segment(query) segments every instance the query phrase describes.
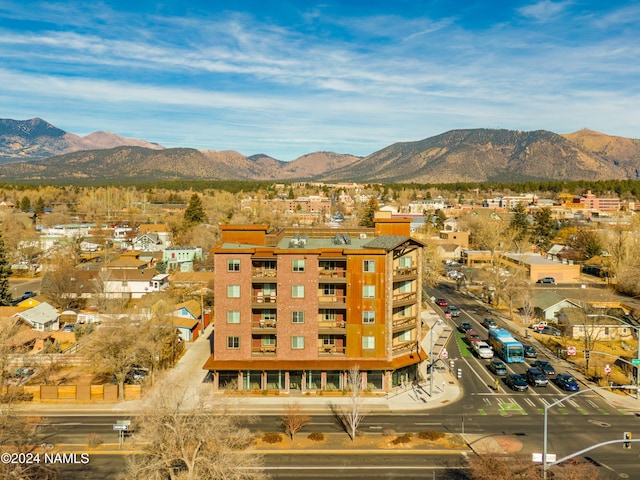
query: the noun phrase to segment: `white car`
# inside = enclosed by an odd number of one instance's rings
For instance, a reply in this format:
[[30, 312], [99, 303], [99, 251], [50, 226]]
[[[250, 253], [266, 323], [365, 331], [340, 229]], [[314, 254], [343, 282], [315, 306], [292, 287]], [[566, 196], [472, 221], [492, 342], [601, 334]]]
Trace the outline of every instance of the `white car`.
[[485, 359], [489, 359], [493, 358], [494, 354], [493, 350], [487, 343], [483, 341], [473, 342], [473, 347], [479, 357]]

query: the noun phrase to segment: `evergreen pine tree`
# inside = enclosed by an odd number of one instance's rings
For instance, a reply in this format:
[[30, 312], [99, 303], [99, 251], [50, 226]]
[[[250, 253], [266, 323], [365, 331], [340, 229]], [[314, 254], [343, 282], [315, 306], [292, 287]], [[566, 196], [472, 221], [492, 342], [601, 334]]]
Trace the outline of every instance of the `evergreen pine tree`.
[[12, 299], [11, 290], [9, 284], [9, 277], [11, 273], [11, 269], [6, 257], [6, 252], [2, 232], [0, 230], [0, 306], [6, 306], [11, 305]]
[[373, 227], [375, 214], [379, 207], [378, 203], [375, 197], [371, 196], [368, 201], [363, 211], [362, 216], [359, 223], [360, 226], [369, 227]]
[[184, 213], [183, 220], [188, 226], [204, 223], [207, 221], [206, 213], [205, 213], [200, 196], [194, 193], [191, 197], [189, 201], [188, 205]]

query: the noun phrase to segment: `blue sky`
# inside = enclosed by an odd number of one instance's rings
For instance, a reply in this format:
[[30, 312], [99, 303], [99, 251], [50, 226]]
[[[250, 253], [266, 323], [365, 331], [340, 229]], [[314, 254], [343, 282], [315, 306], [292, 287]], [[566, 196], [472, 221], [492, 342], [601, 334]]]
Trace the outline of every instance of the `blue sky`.
[[264, 153], [284, 161], [319, 150], [367, 155], [395, 142], [419, 140], [456, 128], [546, 129], [563, 134], [585, 128], [640, 139], [640, 4], [633, 1], [418, 0], [321, 2], [295, 1], [74, 1], [1, 0], [0, 5], [0, 118], [25, 119], [39, 117], [68, 132], [84, 135], [99, 129], [172, 146], [238, 151], [246, 155]]

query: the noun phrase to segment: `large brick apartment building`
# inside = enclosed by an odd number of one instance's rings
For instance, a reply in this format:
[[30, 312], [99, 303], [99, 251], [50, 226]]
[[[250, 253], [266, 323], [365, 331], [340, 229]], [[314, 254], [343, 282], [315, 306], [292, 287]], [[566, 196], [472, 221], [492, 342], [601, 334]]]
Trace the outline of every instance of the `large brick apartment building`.
[[273, 229], [266, 225], [221, 226], [222, 240], [212, 251], [215, 267], [215, 324], [213, 352], [203, 368], [211, 372], [215, 390], [235, 385], [241, 390], [271, 390], [296, 391], [341, 390], [345, 388], [347, 371], [357, 364], [363, 375], [364, 386], [370, 390], [386, 391], [416, 377], [418, 364], [427, 356], [418, 346], [421, 338], [422, 262], [423, 244], [409, 236], [410, 218], [377, 219], [374, 228], [334, 229]]

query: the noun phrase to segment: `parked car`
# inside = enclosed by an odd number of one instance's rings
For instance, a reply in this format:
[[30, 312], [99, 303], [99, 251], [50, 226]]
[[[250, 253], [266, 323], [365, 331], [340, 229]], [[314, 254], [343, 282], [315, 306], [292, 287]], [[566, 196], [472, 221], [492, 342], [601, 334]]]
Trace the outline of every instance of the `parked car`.
[[444, 307], [448, 306], [448, 303], [445, 298], [439, 298], [436, 300], [436, 304], [439, 306]]
[[529, 384], [536, 387], [546, 387], [548, 384], [548, 379], [540, 369], [535, 367], [532, 367], [527, 370], [526, 375], [526, 379]]
[[481, 323], [481, 325], [482, 325], [488, 329], [493, 328], [497, 328], [498, 326], [496, 322], [492, 318], [488, 317], [485, 317]]
[[555, 370], [548, 360], [536, 360], [533, 364], [533, 366], [539, 369], [547, 376], [552, 376], [556, 374]]
[[524, 350], [524, 354], [525, 358], [536, 358], [537, 356], [537, 351], [532, 345], [526, 344], [523, 345]]
[[37, 292], [31, 291], [25, 291], [22, 296], [21, 298], [22, 300], [26, 300], [30, 298], [35, 297], [37, 294]]
[[490, 371], [499, 376], [506, 376], [507, 374], [507, 370], [506, 366], [501, 360], [497, 359], [493, 359], [489, 364], [488, 367]]
[[549, 325], [548, 324], [546, 321], [540, 321], [529, 325], [529, 328], [536, 330], [539, 330]]
[[549, 325], [548, 325], [538, 330], [538, 333], [545, 335], [560, 336], [561, 336], [561, 331], [556, 328]]
[[554, 278], [552, 277], [545, 277], [538, 280], [537, 279], [537, 283], [542, 284], [554, 284], [556, 283]]
[[526, 379], [524, 375], [516, 373], [506, 375], [505, 382], [512, 390], [519, 391], [526, 391], [528, 388], [528, 384]]
[[73, 332], [74, 330], [75, 325], [73, 324], [65, 324], [61, 330], [61, 331], [66, 332]]
[[461, 333], [466, 334], [467, 331], [472, 330], [472, 327], [470, 323], [465, 321], [463, 321], [458, 327], [458, 329]]
[[579, 391], [579, 385], [574, 377], [569, 374], [565, 373], [560, 373], [555, 377], [555, 382], [558, 387], [566, 391], [576, 392]]
[[457, 307], [453, 305], [449, 305], [449, 313], [450, 313], [452, 317], [459, 317], [460, 313], [460, 311]]

